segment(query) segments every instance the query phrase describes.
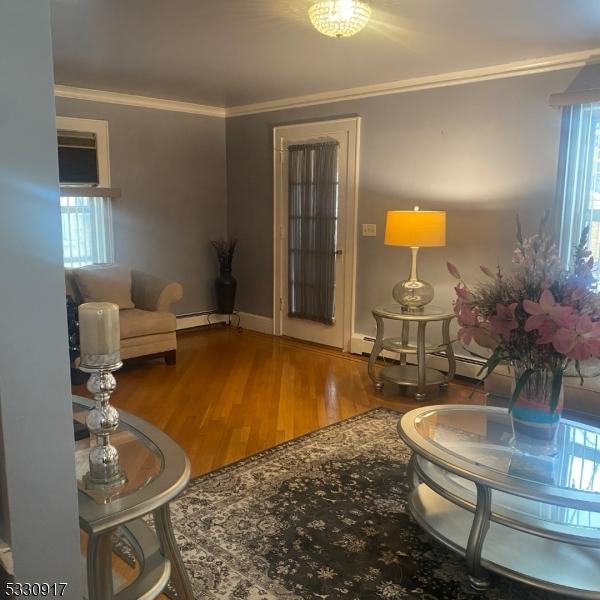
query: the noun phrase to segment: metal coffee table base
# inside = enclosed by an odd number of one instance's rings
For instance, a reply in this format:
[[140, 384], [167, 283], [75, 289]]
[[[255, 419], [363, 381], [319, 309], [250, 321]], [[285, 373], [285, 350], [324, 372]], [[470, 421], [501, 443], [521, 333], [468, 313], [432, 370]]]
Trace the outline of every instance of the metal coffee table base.
[[481, 591], [491, 586], [488, 571], [496, 573], [551, 592], [564, 594], [570, 597], [599, 600], [600, 596], [600, 540], [577, 539], [575, 535], [548, 532], [528, 522], [505, 521], [494, 513], [493, 492], [489, 487], [478, 483], [475, 504], [446, 485], [444, 478], [438, 478], [440, 470], [423, 458], [412, 456], [407, 475], [410, 490], [408, 507], [413, 518], [430, 536], [465, 558], [471, 584], [474, 589]]

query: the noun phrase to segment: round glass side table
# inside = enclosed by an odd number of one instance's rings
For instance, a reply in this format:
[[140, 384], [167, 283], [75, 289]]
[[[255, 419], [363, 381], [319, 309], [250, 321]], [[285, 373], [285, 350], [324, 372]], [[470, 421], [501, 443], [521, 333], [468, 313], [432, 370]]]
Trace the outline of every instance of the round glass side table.
[[[75, 441], [75, 456], [78, 491], [80, 528], [87, 536], [86, 561], [88, 600], [134, 600], [156, 598], [171, 578], [179, 600], [192, 600], [193, 596], [189, 580], [172, 529], [169, 504], [187, 485], [190, 475], [190, 462], [183, 450], [170, 437], [147, 422], [120, 410], [120, 424], [110, 440], [119, 452], [119, 461], [128, 479], [123, 485], [101, 489], [88, 489], [85, 484], [85, 477], [89, 469], [90, 437]], [[126, 580], [113, 572], [115, 548], [118, 554], [127, 556], [134, 572], [133, 580]], [[82, 424], [94, 402], [85, 398], [73, 396], [73, 419]], [[149, 527], [144, 515], [152, 515], [154, 528]], [[116, 531], [119, 545], [115, 547], [115, 536]]]
[[[426, 400], [426, 387], [430, 385], [445, 386], [455, 376], [456, 364], [449, 331], [451, 321], [456, 315], [450, 310], [428, 305], [420, 312], [410, 312], [403, 310], [399, 304], [376, 306], [372, 311], [377, 327], [376, 339], [369, 359], [368, 368], [369, 376], [374, 383], [376, 390], [382, 390], [385, 381], [400, 385], [416, 387], [415, 399], [421, 401]], [[448, 361], [448, 372], [444, 373], [435, 369], [426, 367], [425, 355], [444, 351]], [[400, 364], [377, 370], [375, 367], [377, 359], [383, 349], [400, 354]], [[442, 342], [438, 344], [426, 344], [425, 337], [427, 324], [433, 322], [442, 322]], [[384, 319], [389, 319], [402, 322], [401, 337], [384, 338]], [[410, 326], [412, 322], [417, 324], [417, 344], [412, 346], [409, 342]], [[417, 366], [407, 364], [408, 354], [415, 354], [417, 358]]]

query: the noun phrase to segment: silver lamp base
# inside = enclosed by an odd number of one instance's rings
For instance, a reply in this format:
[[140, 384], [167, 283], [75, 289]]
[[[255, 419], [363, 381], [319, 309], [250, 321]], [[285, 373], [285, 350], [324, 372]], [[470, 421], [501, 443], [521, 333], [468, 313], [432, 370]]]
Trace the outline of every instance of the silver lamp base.
[[431, 302], [434, 296], [434, 292], [433, 287], [428, 283], [418, 279], [417, 265], [418, 247], [411, 247], [411, 254], [412, 256], [410, 277], [406, 280], [401, 281], [395, 285], [392, 292], [392, 296], [401, 306], [405, 311], [418, 313], [423, 311], [425, 306]]
[[408, 312], [422, 312], [425, 306], [431, 302], [434, 296], [434, 288], [428, 283], [423, 281], [409, 279], [397, 283], [393, 289], [392, 294], [393, 298]]

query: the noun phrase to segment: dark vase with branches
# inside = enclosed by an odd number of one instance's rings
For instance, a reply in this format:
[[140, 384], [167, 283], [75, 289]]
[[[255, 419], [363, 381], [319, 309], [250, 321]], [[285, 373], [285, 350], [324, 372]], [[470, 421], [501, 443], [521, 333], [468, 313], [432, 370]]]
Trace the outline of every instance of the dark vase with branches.
[[215, 282], [215, 286], [217, 305], [217, 312], [220, 314], [233, 314], [235, 306], [235, 298], [237, 286], [237, 280], [231, 275], [233, 259], [238, 240], [234, 239], [230, 241], [226, 240], [211, 240], [211, 243], [216, 252], [219, 265], [219, 275]]

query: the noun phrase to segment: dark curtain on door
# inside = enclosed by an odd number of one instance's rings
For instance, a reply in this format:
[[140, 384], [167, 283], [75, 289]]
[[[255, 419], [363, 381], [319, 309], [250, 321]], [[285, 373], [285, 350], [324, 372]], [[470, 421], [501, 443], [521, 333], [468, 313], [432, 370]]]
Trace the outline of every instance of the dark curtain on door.
[[338, 142], [329, 142], [294, 145], [289, 147], [289, 187], [288, 266], [289, 316], [330, 324], [335, 322], [335, 268], [337, 236], [338, 202]]

